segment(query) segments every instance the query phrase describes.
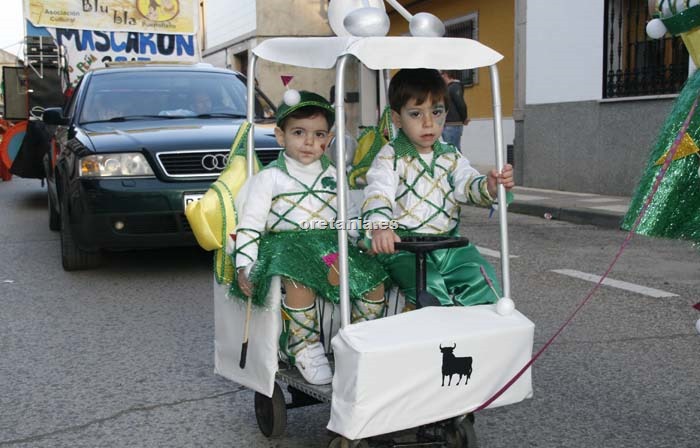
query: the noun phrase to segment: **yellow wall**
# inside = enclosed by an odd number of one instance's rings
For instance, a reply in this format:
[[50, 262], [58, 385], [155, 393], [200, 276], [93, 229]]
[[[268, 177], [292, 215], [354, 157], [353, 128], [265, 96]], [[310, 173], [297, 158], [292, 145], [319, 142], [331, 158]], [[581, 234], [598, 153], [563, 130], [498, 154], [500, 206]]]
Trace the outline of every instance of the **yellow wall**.
[[[508, 117], [512, 116], [514, 104], [514, 17], [515, 13], [514, 0], [418, 0], [401, 0], [400, 3], [407, 7], [411, 13], [428, 12], [433, 14], [445, 21], [478, 12], [478, 40], [484, 44], [503, 54], [504, 58], [498, 65], [501, 84], [502, 108], [503, 116]], [[491, 100], [491, 85], [489, 72], [488, 68], [481, 68], [478, 74], [478, 84], [465, 88], [465, 99], [468, 106], [470, 118], [485, 118], [492, 117]], [[391, 24], [390, 35], [400, 35], [408, 33], [408, 22], [390, 8], [386, 8], [390, 11]]]

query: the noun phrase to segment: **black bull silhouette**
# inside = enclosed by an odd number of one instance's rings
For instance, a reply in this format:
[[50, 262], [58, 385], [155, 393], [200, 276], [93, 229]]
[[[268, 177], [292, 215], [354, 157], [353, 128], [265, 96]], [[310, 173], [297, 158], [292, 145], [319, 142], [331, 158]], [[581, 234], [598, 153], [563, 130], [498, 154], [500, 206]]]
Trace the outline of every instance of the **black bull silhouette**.
[[443, 356], [442, 365], [442, 386], [445, 386], [444, 381], [446, 376], [449, 376], [448, 382], [448, 386], [450, 386], [452, 376], [458, 373], [459, 377], [456, 383], [458, 386], [463, 376], [467, 377], [464, 384], [467, 384], [472, 372], [472, 357], [455, 357], [453, 352], [456, 347], [456, 343], [451, 347], [447, 347], [439, 346]]

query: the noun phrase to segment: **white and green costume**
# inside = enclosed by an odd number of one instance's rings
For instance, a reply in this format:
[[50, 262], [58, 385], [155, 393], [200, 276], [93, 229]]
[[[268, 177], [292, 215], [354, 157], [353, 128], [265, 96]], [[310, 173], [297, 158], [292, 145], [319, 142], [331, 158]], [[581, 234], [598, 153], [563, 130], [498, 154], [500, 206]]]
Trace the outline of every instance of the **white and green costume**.
[[[336, 207], [336, 170], [327, 157], [308, 165], [304, 165], [281, 153], [278, 159], [249, 180], [247, 188], [247, 197], [236, 234], [235, 264], [237, 269], [255, 263], [249, 278], [256, 286], [252, 303], [264, 305], [270, 278], [277, 275], [283, 276], [310, 288], [323, 298], [337, 303], [339, 296], [338, 287], [330, 284], [328, 280], [329, 265], [326, 260], [338, 252], [336, 230], [317, 230], [319, 222], [331, 223], [337, 218]], [[359, 299], [383, 282], [388, 277], [377, 260], [363, 254], [354, 246], [349, 246], [350, 293], [353, 298]], [[238, 297], [243, 297], [234, 280], [231, 291]], [[304, 229], [304, 223], [315, 222], [315, 229], [309, 230]]]
[[[471, 166], [468, 160], [453, 146], [437, 141], [433, 146], [433, 153], [420, 154], [401, 130], [396, 138], [382, 148], [373, 162], [367, 174], [368, 186], [364, 189], [363, 220], [373, 222], [373, 229], [392, 220], [398, 222], [397, 235], [457, 235], [460, 218], [460, 203], [469, 203], [490, 207], [494, 202], [487, 189], [487, 179]], [[480, 272], [482, 267], [498, 289], [494, 270], [471, 243], [465, 247], [433, 251], [427, 255], [427, 289], [444, 305], [470, 305], [495, 302], [497, 298]], [[415, 302], [415, 254], [401, 251], [394, 254], [380, 256], [391, 277], [403, 291], [409, 301]]]

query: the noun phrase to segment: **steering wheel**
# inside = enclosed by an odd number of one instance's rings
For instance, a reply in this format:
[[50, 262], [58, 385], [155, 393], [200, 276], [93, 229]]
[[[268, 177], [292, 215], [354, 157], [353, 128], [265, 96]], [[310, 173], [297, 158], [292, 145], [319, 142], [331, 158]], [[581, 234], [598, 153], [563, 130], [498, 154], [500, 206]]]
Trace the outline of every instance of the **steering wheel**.
[[434, 250], [452, 248], [467, 246], [470, 243], [467, 237], [461, 237], [429, 236], [415, 236], [402, 238], [402, 241], [394, 243], [394, 247], [398, 250], [403, 250], [412, 252], [416, 254], [415, 268], [416, 280], [416, 307], [421, 308], [427, 306], [440, 306], [439, 301], [431, 294], [427, 292], [426, 287], [427, 280], [426, 257], [426, 253]]

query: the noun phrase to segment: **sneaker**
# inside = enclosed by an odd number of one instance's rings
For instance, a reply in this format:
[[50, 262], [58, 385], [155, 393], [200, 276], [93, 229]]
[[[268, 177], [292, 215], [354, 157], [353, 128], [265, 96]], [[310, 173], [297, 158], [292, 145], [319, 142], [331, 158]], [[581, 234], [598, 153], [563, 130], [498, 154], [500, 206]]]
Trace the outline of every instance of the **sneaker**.
[[308, 345], [295, 354], [295, 365], [306, 381], [311, 384], [318, 385], [330, 384], [332, 382], [333, 374], [322, 344], [318, 342]]

